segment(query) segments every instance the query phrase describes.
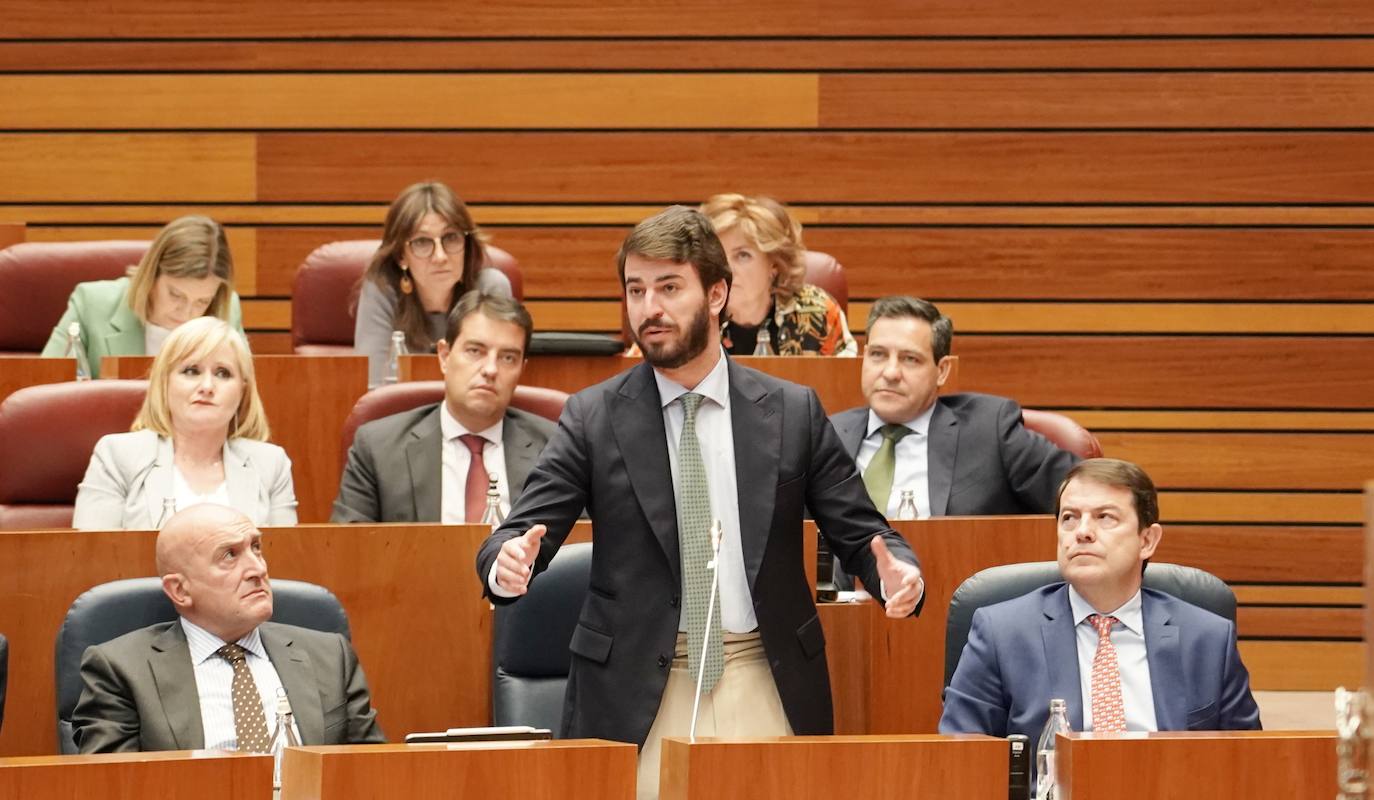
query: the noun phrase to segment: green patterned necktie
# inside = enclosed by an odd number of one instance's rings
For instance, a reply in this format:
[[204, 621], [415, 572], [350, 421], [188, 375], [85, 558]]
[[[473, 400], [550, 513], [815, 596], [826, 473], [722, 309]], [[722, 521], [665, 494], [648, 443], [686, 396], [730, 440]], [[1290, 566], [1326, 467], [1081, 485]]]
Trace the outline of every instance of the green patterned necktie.
[[704, 657], [705, 667], [702, 683], [702, 693], [710, 692], [722, 673], [724, 661], [722, 639], [721, 610], [717, 602], [703, 656], [703, 646], [708, 606], [711, 597], [712, 575], [707, 565], [713, 555], [710, 539], [711, 507], [706, 470], [696, 432], [696, 414], [704, 397], [699, 393], [686, 393], [680, 397], [684, 414], [678, 449], [678, 511], [680, 556], [683, 584], [683, 599], [688, 641], [688, 666], [694, 681]]
[[894, 479], [895, 465], [895, 449], [897, 442], [913, 431], [909, 428], [899, 424], [886, 424], [880, 430], [884, 439], [869, 463], [862, 476], [871, 498], [879, 513], [886, 515]]

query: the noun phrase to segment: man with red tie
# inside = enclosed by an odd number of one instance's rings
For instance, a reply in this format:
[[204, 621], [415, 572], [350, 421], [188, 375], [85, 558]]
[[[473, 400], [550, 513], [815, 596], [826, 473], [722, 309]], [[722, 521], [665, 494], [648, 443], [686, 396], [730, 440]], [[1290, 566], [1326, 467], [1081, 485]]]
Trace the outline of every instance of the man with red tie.
[[1229, 730], [1259, 729], [1259, 715], [1236, 644], [1233, 622], [1159, 591], [1141, 587], [1143, 570], [1161, 540], [1157, 493], [1148, 475], [1136, 464], [1114, 459], [1094, 459], [1078, 463], [1064, 479], [1057, 501], [1058, 565], [1065, 580], [975, 612], [967, 643], [946, 693], [939, 732], [1038, 736], [1047, 719], [1050, 698], [1066, 700], [1072, 727], [1078, 731]]
[[445, 380], [445, 401], [377, 419], [360, 427], [350, 448], [331, 518], [331, 522], [479, 522], [485, 509], [489, 476], [496, 476], [503, 514], [518, 495], [555, 427], [546, 419], [509, 406], [524, 367], [533, 327], [529, 313], [516, 299], [474, 291], [463, 295], [448, 316], [446, 338], [437, 343], [437, 355]]

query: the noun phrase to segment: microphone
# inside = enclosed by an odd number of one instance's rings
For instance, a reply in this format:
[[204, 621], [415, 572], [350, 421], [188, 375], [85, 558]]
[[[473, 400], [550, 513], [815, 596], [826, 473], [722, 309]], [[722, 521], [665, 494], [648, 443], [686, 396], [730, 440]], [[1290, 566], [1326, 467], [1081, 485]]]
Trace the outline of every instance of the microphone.
[[712, 628], [712, 622], [718, 590], [719, 574], [717, 564], [722, 535], [722, 526], [720, 520], [716, 519], [712, 523], [709, 533], [712, 551], [712, 559], [706, 564], [712, 575], [711, 586], [706, 620], [701, 649], [702, 657], [699, 661], [689, 738], [689, 742], [695, 742], [697, 724], [704, 677], [705, 655]]

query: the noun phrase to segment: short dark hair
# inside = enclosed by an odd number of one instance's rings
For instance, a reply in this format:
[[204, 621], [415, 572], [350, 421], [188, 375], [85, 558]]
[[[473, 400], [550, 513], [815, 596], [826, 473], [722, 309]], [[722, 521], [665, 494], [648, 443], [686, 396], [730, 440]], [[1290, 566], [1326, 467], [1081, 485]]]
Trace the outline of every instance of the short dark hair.
[[618, 274], [623, 293], [625, 282], [625, 266], [628, 256], [635, 255], [653, 260], [692, 264], [705, 290], [723, 280], [728, 292], [733, 278], [727, 257], [709, 218], [699, 211], [675, 204], [656, 214], [638, 223], [626, 237], [617, 255]]
[[932, 344], [933, 358], [937, 362], [950, 354], [953, 332], [953, 323], [951, 319], [943, 315], [933, 303], [916, 297], [900, 295], [893, 295], [880, 298], [872, 305], [867, 319], [866, 336], [871, 333], [872, 327], [878, 320], [886, 318], [910, 318], [924, 320], [930, 324], [932, 332]]
[[1132, 495], [1134, 508], [1138, 516], [1139, 530], [1144, 530], [1159, 521], [1158, 493], [1149, 475], [1137, 464], [1125, 460], [1110, 458], [1095, 458], [1079, 462], [1067, 473], [1059, 488], [1056, 499], [1055, 514], [1059, 514], [1063, 493], [1070, 482], [1076, 478], [1081, 478], [1098, 483], [1129, 490]]
[[449, 347], [453, 346], [461, 330], [462, 324], [467, 317], [479, 312], [492, 319], [517, 324], [523, 329], [525, 335], [524, 344], [524, 355], [528, 356], [533, 330], [532, 317], [521, 302], [507, 295], [491, 293], [481, 290], [472, 290], [463, 294], [448, 315], [445, 334]]

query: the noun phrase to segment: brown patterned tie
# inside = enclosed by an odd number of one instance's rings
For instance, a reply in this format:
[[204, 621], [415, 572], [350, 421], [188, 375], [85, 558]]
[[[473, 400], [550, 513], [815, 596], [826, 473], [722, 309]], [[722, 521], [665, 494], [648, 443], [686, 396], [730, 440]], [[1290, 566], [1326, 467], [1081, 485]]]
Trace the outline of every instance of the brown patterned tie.
[[489, 481], [489, 476], [483, 460], [483, 450], [487, 440], [478, 434], [462, 434], [458, 438], [470, 450], [470, 463], [465, 486], [465, 521], [471, 523], [480, 522], [484, 514]]
[[233, 669], [232, 692], [232, 705], [238, 750], [242, 752], [267, 753], [270, 748], [269, 734], [266, 723], [261, 697], [246, 660], [246, 651], [239, 645], [231, 643], [223, 646], [215, 653], [230, 662]]

